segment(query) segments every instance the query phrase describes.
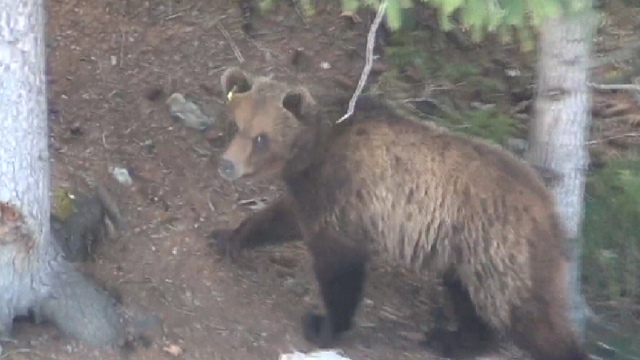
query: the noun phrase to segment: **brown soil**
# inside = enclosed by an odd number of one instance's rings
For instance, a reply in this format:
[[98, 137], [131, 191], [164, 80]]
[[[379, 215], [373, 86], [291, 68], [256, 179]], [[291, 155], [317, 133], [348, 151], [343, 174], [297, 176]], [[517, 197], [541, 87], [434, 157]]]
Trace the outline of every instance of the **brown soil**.
[[[321, 307], [307, 255], [300, 242], [244, 254], [241, 264], [233, 265], [210, 252], [206, 235], [215, 228], [234, 226], [252, 210], [241, 204], [241, 200], [276, 196], [282, 186], [268, 181], [232, 184], [221, 179], [215, 167], [225, 142], [172, 120], [164, 100], [173, 92], [183, 93], [207, 114], [223, 121], [219, 76], [226, 66], [237, 65], [257, 74], [272, 74], [279, 79], [308, 86], [319, 100], [349, 99], [363, 66], [366, 34], [374, 14], [360, 11], [361, 23], [340, 16], [339, 1], [324, 1], [312, 19], [304, 19], [289, 1], [280, 1], [270, 14], [253, 16], [254, 38], [247, 37], [242, 30], [243, 18], [236, 0], [47, 0], [47, 44], [52, 165], [52, 188], [82, 189], [84, 178], [107, 185], [121, 209], [127, 225], [121, 237], [101, 244], [89, 269], [99, 283], [119, 294], [129, 310], [149, 312], [161, 318], [163, 324], [144, 335], [149, 341], [137, 340], [133, 349], [97, 350], [63, 336], [50, 325], [16, 324], [15, 342], [3, 342], [5, 359], [211, 359], [275, 360], [281, 352], [312, 350], [300, 336], [299, 318], [307, 308]], [[432, 325], [429, 309], [442, 302], [437, 286], [418, 286], [413, 276], [376, 266], [366, 289], [366, 298], [357, 316], [357, 327], [344, 338], [340, 346], [352, 359], [429, 359], [437, 357], [419, 344], [422, 332]], [[637, 127], [637, 106], [627, 93], [596, 97], [596, 107], [608, 109], [611, 103], [633, 104], [620, 119], [614, 135], [596, 124], [592, 146], [633, 136], [615, 136]], [[128, 168], [134, 180], [130, 188], [115, 181], [108, 170], [113, 167]], [[345, 109], [335, 109], [338, 116]]]
[[[145, 336], [151, 342], [137, 341], [133, 350], [97, 350], [65, 337], [50, 325], [16, 324], [14, 343], [3, 343], [6, 359], [46, 358], [59, 359], [167, 359], [176, 357], [165, 349], [180, 349], [182, 359], [276, 359], [281, 352], [312, 350], [299, 333], [299, 318], [306, 309], [320, 304], [306, 254], [300, 242], [246, 254], [242, 266], [234, 266], [209, 251], [206, 236], [215, 227], [235, 226], [250, 210], [237, 202], [259, 196], [273, 197], [280, 187], [276, 183], [231, 184], [220, 179], [215, 167], [224, 142], [210, 140], [206, 135], [172, 120], [164, 100], [176, 90], [199, 104], [205, 113], [221, 118], [219, 78], [225, 66], [240, 64], [218, 23], [229, 35], [245, 61], [241, 66], [258, 74], [275, 74], [278, 78], [308, 85], [319, 96], [349, 95], [353, 89], [337, 87], [336, 76], [356, 83], [364, 61], [365, 36], [374, 14], [361, 14], [362, 22], [353, 24], [340, 15], [339, 2], [331, 1], [307, 22], [285, 1], [271, 13], [254, 18], [255, 39], [250, 39], [241, 32], [242, 17], [234, 0], [102, 0], [48, 0], [47, 41], [52, 167], [52, 188], [80, 189], [84, 178], [106, 184], [122, 210], [127, 225], [121, 237], [99, 245], [91, 271], [100, 283], [121, 294], [125, 305], [157, 315], [163, 323]], [[353, 359], [426, 359], [431, 355], [418, 345], [421, 327], [429, 324], [426, 308], [436, 298], [413, 285], [410, 275], [393, 274], [381, 268], [375, 270], [376, 282], [368, 285], [366, 299], [357, 317], [358, 326], [340, 345]], [[109, 172], [110, 167], [128, 168], [135, 182], [131, 188], [116, 182]], [[304, 49], [296, 70], [290, 60], [296, 48]], [[321, 62], [330, 63], [330, 69], [323, 69]]]

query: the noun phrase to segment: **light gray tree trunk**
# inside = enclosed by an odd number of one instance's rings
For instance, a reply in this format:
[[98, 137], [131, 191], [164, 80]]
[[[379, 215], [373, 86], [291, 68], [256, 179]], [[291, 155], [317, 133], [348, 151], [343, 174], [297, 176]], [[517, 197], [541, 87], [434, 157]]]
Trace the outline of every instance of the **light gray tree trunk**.
[[116, 342], [123, 333], [119, 314], [105, 293], [96, 289], [92, 282], [74, 269], [64, 258], [60, 249], [53, 240], [50, 228], [50, 179], [46, 93], [45, 83], [44, 12], [42, 0], [0, 0], [0, 337], [10, 336], [14, 317], [27, 314], [32, 309], [38, 318], [51, 321], [66, 333], [94, 345], [104, 345]]
[[593, 36], [593, 25], [591, 0], [584, 0], [582, 9], [573, 13], [548, 19], [542, 24], [539, 49], [537, 90], [535, 104], [535, 115], [530, 134], [530, 146], [525, 158], [532, 164], [548, 168], [556, 172], [560, 177], [553, 190], [561, 218], [569, 237], [572, 259], [572, 263], [568, 270], [568, 284], [571, 295], [571, 317], [578, 335], [584, 340], [586, 317], [586, 306], [580, 287], [581, 224], [583, 216], [583, 200], [588, 157], [586, 145], [591, 120], [590, 107], [590, 94], [588, 86], [589, 73], [588, 68], [591, 52], [591, 44]]

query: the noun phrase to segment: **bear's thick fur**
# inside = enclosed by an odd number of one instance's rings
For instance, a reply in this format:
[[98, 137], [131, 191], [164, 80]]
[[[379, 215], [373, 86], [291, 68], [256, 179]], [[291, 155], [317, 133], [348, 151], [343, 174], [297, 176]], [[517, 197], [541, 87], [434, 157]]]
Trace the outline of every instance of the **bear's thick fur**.
[[[348, 330], [362, 296], [366, 261], [375, 253], [398, 265], [423, 273], [436, 272], [442, 276], [462, 328], [457, 332], [472, 331], [484, 341], [494, 339], [489, 334], [508, 337], [537, 360], [586, 360], [588, 356], [577, 340], [568, 317], [565, 240], [552, 197], [541, 179], [529, 165], [501, 148], [438, 128], [398, 117], [382, 106], [333, 127], [323, 116], [311, 95], [304, 87], [295, 88], [265, 77], [253, 77], [236, 68], [228, 68], [221, 78], [225, 95], [229, 94], [228, 111], [238, 130], [219, 163], [220, 174], [229, 181], [267, 174], [279, 174], [287, 185], [287, 195], [245, 220], [234, 230], [215, 230], [213, 235], [234, 257], [240, 249], [291, 240], [301, 234], [312, 256], [314, 269], [326, 310], [326, 316], [309, 312], [303, 319], [303, 337], [321, 347], [331, 346], [338, 335]], [[453, 332], [448, 338], [454, 342], [459, 338]]]

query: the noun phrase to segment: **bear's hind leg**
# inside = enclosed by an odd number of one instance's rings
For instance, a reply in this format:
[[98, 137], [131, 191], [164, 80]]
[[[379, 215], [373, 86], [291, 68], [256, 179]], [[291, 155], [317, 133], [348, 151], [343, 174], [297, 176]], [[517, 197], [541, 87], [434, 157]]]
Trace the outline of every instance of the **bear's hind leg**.
[[314, 251], [312, 246], [312, 254], [314, 258], [314, 270], [326, 311], [326, 316], [311, 312], [305, 314], [302, 321], [303, 334], [305, 339], [321, 348], [330, 347], [339, 335], [351, 328], [353, 317], [362, 298], [365, 279], [366, 256], [361, 252], [347, 249], [339, 246], [342, 240], [325, 237], [315, 240], [316, 244], [331, 245], [331, 252], [325, 248], [320, 251]]
[[457, 330], [449, 330], [438, 324], [433, 330], [428, 333], [425, 341], [425, 345], [437, 351], [447, 358], [465, 358], [477, 356], [489, 352], [497, 343], [497, 336], [487, 323], [483, 321], [476, 311], [469, 294], [461, 282], [452, 272], [447, 272], [443, 278], [443, 285], [448, 294], [448, 300], [450, 300], [458, 326]]

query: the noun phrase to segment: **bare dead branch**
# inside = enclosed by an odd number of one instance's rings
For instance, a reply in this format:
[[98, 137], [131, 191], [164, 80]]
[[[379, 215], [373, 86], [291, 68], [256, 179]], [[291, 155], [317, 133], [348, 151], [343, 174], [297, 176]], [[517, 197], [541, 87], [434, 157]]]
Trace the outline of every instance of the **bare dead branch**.
[[229, 43], [237, 59], [240, 63], [244, 63], [244, 59], [239, 49], [233, 40], [230, 35], [220, 22], [217, 22], [216, 25], [225, 38]]
[[593, 145], [601, 143], [612, 140], [624, 138], [640, 137], [640, 133], [627, 133], [623, 134], [597, 139], [592, 140], [587, 142], [587, 145]]
[[361, 76], [356, 89], [351, 99], [350, 99], [347, 113], [339, 119], [335, 123], [339, 123], [353, 115], [357, 99], [361, 93], [368, 77], [370, 71], [373, 64], [373, 50], [375, 43], [375, 35], [386, 9], [387, 3], [386, 0], [381, 2], [376, 15], [368, 33], [367, 39], [366, 54], [365, 65], [361, 74]]
[[602, 90], [620, 90], [635, 91], [640, 92], [640, 85], [632, 84], [605, 84], [589, 83], [590, 86], [595, 89]]

